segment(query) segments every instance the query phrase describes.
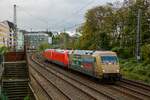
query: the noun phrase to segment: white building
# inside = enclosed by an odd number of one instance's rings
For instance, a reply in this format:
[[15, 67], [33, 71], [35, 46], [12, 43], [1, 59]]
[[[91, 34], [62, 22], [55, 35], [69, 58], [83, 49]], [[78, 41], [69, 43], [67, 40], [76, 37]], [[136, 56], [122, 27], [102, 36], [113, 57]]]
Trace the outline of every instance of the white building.
[[38, 49], [39, 45], [42, 43], [48, 43], [52, 41], [49, 41], [49, 37], [48, 34], [44, 33], [26, 33], [25, 36], [25, 40], [26, 46], [28, 50], [34, 50]]
[[17, 50], [20, 50], [18, 51], [23, 50], [24, 50], [24, 31], [19, 30], [17, 33]]
[[48, 37], [48, 43], [51, 44], [52, 44], [52, 37]]
[[15, 48], [14, 42], [15, 44], [16, 40], [14, 38], [14, 24], [8, 21], [2, 21], [4, 22], [0, 22], [0, 47], [4, 46], [12, 48], [12, 49]]

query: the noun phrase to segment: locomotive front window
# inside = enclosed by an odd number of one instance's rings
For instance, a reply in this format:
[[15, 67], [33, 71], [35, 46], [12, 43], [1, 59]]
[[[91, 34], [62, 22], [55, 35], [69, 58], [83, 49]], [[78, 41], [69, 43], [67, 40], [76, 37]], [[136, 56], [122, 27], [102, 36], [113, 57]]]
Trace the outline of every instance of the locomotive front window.
[[117, 57], [115, 56], [101, 56], [102, 63], [117, 63], [118, 61]]

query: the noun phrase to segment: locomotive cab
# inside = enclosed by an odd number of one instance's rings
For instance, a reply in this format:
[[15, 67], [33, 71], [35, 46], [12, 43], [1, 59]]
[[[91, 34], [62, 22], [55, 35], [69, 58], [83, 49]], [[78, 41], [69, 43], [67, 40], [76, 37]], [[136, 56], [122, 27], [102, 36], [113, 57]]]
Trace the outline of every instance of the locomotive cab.
[[97, 71], [98, 76], [102, 77], [102, 79], [109, 80], [120, 80], [121, 74], [120, 76], [120, 71], [119, 62], [117, 56], [115, 52], [107, 51], [98, 51], [100, 52], [96, 52], [95, 54], [97, 66], [97, 69], [98, 73]]

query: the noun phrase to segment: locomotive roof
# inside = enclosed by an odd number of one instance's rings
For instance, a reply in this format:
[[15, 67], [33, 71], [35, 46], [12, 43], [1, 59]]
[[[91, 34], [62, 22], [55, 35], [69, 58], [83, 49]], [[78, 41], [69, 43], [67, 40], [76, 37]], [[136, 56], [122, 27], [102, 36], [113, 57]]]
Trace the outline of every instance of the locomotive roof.
[[112, 51], [95, 51], [94, 55], [95, 54], [106, 55], [116, 55], [116, 53]]
[[73, 54], [84, 55], [94, 55], [92, 54], [97, 55], [95, 54], [104, 55], [116, 55], [116, 53], [111, 51], [101, 51], [87, 50], [70, 50], [56, 49], [47, 49], [44, 51], [54, 50], [58, 52], [62, 52], [62, 53], [67, 51], [69, 54]]
[[88, 50], [74, 50], [73, 54], [86, 55], [91, 55], [96, 51]]

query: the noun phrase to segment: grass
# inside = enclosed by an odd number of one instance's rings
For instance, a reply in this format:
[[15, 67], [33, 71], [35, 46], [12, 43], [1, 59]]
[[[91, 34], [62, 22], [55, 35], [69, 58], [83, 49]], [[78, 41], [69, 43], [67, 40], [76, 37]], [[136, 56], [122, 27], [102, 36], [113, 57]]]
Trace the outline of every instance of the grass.
[[132, 59], [128, 59], [130, 60], [120, 60], [121, 72], [123, 76], [123, 77], [134, 80], [142, 81], [146, 83], [150, 84], [150, 64], [143, 62], [137, 63], [136, 60]]

